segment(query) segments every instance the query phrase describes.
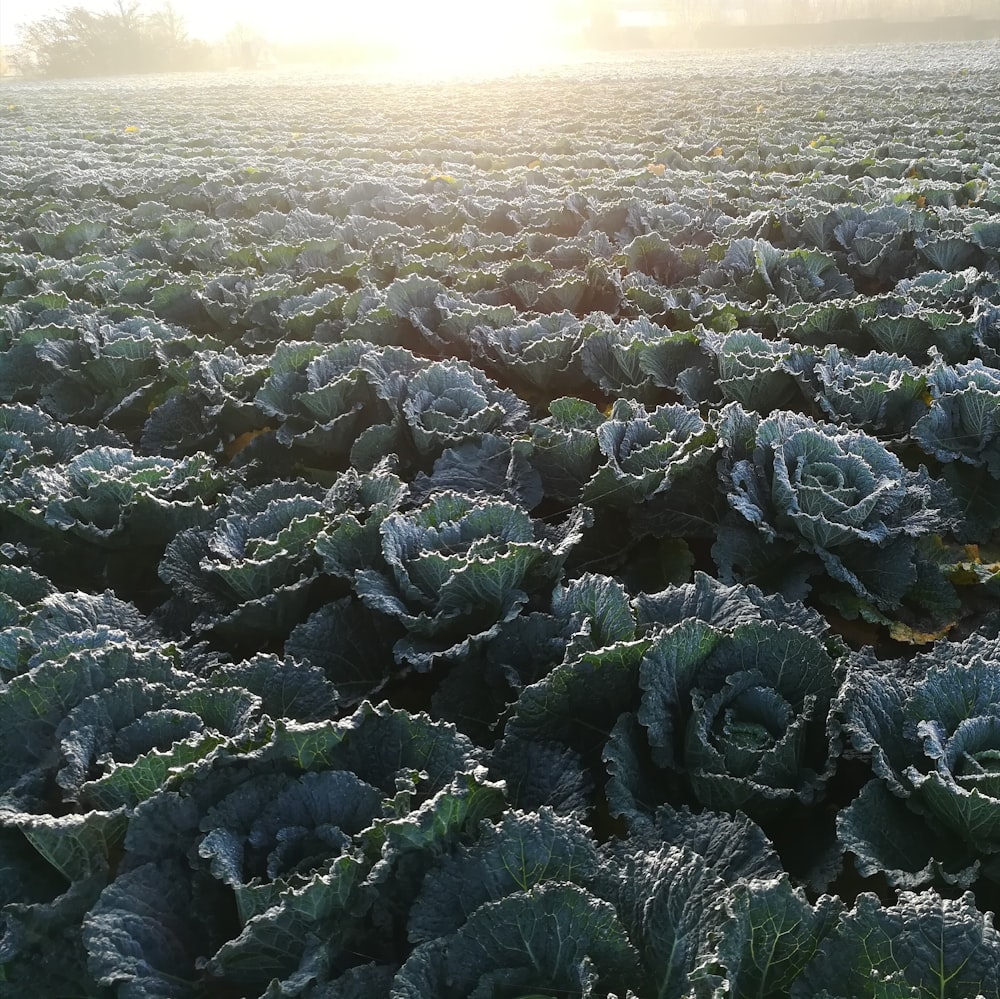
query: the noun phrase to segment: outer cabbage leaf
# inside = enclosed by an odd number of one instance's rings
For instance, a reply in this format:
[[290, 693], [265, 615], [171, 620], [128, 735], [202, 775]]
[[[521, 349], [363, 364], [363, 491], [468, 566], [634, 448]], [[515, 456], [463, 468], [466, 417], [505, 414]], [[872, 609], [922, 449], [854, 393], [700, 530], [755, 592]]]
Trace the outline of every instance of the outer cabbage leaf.
[[990, 917], [978, 911], [971, 892], [955, 900], [940, 897], [935, 891], [919, 893], [901, 892], [897, 905], [882, 908], [874, 894], [860, 894], [854, 908], [843, 915], [833, 933], [821, 945], [818, 953], [791, 988], [790, 999], [914, 999], [927, 994], [952, 999], [993, 995], [1000, 986], [1000, 939]]
[[273, 980], [261, 999], [296, 999], [300, 996], [304, 999], [390, 999], [390, 988], [396, 970], [394, 966], [372, 963], [351, 968], [331, 981], [309, 985], [302, 991], [299, 974], [292, 976], [291, 986], [286, 989], [283, 984]]
[[428, 874], [410, 912], [408, 936], [416, 945], [455, 933], [482, 904], [499, 900], [517, 891], [526, 891], [544, 882], [571, 882], [582, 887], [593, 887], [600, 874], [600, 860], [596, 844], [585, 827], [578, 820], [557, 817], [549, 808], [534, 814], [508, 810], [496, 825], [484, 825], [477, 843], [454, 854], [441, 857]]
[[504, 782], [507, 789], [507, 797], [512, 806], [525, 810], [537, 810], [543, 807], [550, 807], [559, 815], [586, 817], [592, 808], [595, 782], [580, 753], [554, 742], [513, 739], [502, 742], [492, 755], [491, 776]]
[[[27, 994], [43, 996], [84, 996], [88, 999], [107, 999], [112, 994], [99, 985], [88, 972], [88, 957], [81, 935], [81, 921], [93, 906], [106, 882], [106, 875], [102, 873], [73, 883], [66, 889], [64, 880], [55, 891], [43, 893], [48, 897], [44, 900], [5, 901], [0, 929], [0, 984], [12, 994]], [[59, 961], [52, 960], [53, 953], [58, 953]]]
[[[657, 379], [646, 370], [643, 359], [652, 343], [663, 337], [663, 330], [645, 318], [616, 325], [608, 320], [586, 337], [581, 348], [580, 357], [585, 375], [594, 385], [609, 396], [634, 399], [650, 406], [662, 401], [664, 393]], [[685, 339], [685, 349], [690, 351], [690, 342]]]
[[782, 875], [782, 863], [773, 846], [761, 828], [742, 812], [730, 814], [704, 810], [693, 812], [686, 808], [677, 809], [663, 804], [655, 810], [649, 825], [642, 822], [633, 837], [648, 848], [652, 843], [654, 853], [665, 843], [678, 848], [686, 848], [699, 855], [718, 876], [729, 885], [748, 880], [772, 880]]
[[596, 431], [605, 418], [594, 404], [580, 399], [568, 397], [554, 400], [549, 407], [550, 417], [532, 423], [531, 430], [533, 450], [530, 462], [540, 475], [545, 495], [558, 501], [575, 503], [579, 501], [583, 487], [597, 469], [600, 458], [600, 454]]
[[400, 970], [393, 984], [393, 995], [403, 999], [458, 999], [465, 996], [518, 995], [558, 992], [560, 996], [583, 998], [607, 995], [612, 990], [621, 996], [636, 977], [636, 955], [612, 906], [574, 885], [549, 883], [482, 905], [455, 935], [418, 946]]
[[195, 999], [201, 977], [197, 969], [197, 960], [219, 939], [220, 929], [211, 922], [212, 899], [195, 897], [188, 873], [175, 863], [147, 864], [120, 875], [103, 891], [100, 898], [84, 919], [83, 938], [89, 954], [88, 966], [93, 977], [102, 985], [114, 988], [116, 995], [133, 999]]
[[854, 307], [862, 330], [880, 350], [905, 356], [916, 363], [925, 362], [930, 354], [938, 352], [951, 362], [966, 360], [972, 353], [973, 324], [957, 311], [933, 311], [914, 302], [913, 298], [901, 294], [906, 282], [900, 282], [894, 294], [862, 301]]
[[725, 894], [726, 884], [710, 864], [685, 845], [631, 853], [621, 858], [621, 873], [614, 899], [617, 910], [639, 952], [643, 969], [643, 985], [635, 992], [676, 999], [686, 996], [691, 974], [706, 952], [711, 935], [721, 921], [717, 909], [720, 897]]
[[365, 699], [373, 697], [397, 670], [392, 651], [395, 643], [402, 637], [403, 629], [393, 620], [370, 610], [354, 598], [346, 597], [324, 606], [293, 628], [284, 646], [285, 655], [321, 670], [336, 690], [339, 699], [344, 706], [353, 706]]
[[708, 340], [715, 334], [699, 325], [692, 329], [673, 332], [660, 330], [659, 334], [646, 337], [638, 359], [639, 367], [647, 373], [656, 385], [673, 390], [681, 395], [685, 403], [692, 406], [713, 405], [722, 401], [723, 393], [718, 382], [716, 359], [708, 345]]
[[658, 593], [640, 593], [632, 600], [640, 631], [647, 632], [657, 625], [672, 626], [686, 620], [696, 619], [722, 629], [731, 629], [741, 624], [764, 620], [793, 625], [818, 637], [829, 630], [830, 625], [820, 613], [800, 603], [789, 602], [778, 594], [767, 594], [756, 586], [735, 584], [728, 586], [698, 570], [691, 583], [671, 587]]
[[965, 231], [971, 241], [993, 259], [997, 259], [1000, 254], [1000, 227], [992, 219], [970, 222]]
[[639, 693], [638, 683], [640, 662], [652, 643], [645, 639], [615, 643], [560, 664], [544, 677], [521, 692], [506, 725], [503, 747], [518, 741], [544, 744], [554, 742], [572, 750], [593, 766], [599, 768], [600, 752], [619, 715], [635, 707]]
[[859, 318], [850, 300], [832, 300], [824, 303], [814, 305], [804, 303], [790, 306], [774, 317], [778, 331], [791, 342], [823, 350], [831, 345], [856, 354], [869, 346], [867, 337], [861, 333]]
[[452, 722], [483, 745], [492, 745], [502, 714], [523, 688], [537, 681], [562, 661], [634, 637], [636, 628], [627, 593], [621, 584], [608, 577], [585, 574], [563, 586], [557, 585], [552, 594], [551, 613], [522, 614], [501, 625], [496, 636], [453, 665], [441, 682], [432, 699], [435, 714]]
[[417, 502], [427, 499], [435, 492], [452, 491], [471, 495], [479, 493], [489, 497], [504, 499], [530, 510], [539, 505], [545, 496], [540, 475], [531, 465], [535, 449], [532, 443], [522, 438], [487, 434], [478, 440], [466, 442], [454, 448], [448, 448], [435, 461], [432, 474], [419, 473], [412, 484], [412, 499]]
[[822, 943], [835, 929], [842, 907], [838, 899], [824, 894], [812, 905], [801, 890], [793, 887], [786, 874], [779, 878], [741, 882], [732, 886], [721, 903], [728, 917], [717, 937], [712, 957], [694, 971], [692, 977], [699, 990], [712, 983], [721, 986], [719, 993], [747, 999], [766, 996], [785, 996]]
[[260, 653], [250, 659], [236, 663], [219, 665], [206, 677], [206, 685], [218, 689], [234, 688], [249, 692], [260, 699], [261, 711], [273, 718], [287, 718], [305, 722], [322, 720], [336, 716], [341, 705], [340, 694], [319, 665], [307, 662], [297, 662], [288, 658], [283, 660], [273, 655]]
[[629, 838], [611, 841], [602, 849], [612, 860], [610, 871], [613, 878], [612, 898], [640, 952], [646, 979], [638, 994], [687, 997], [698, 966], [719, 942], [729, 940], [735, 921], [726, 907], [734, 888], [752, 879], [776, 879], [781, 873], [781, 863], [761, 829], [740, 813], [732, 816], [705, 811], [696, 814], [664, 806], [650, 819], [637, 824]]
[[40, 815], [6, 809], [0, 810], [0, 823], [7, 829], [18, 829], [35, 850], [68, 882], [83, 882], [102, 876], [106, 878], [113, 867], [124, 840], [127, 824], [124, 808], [107, 812], [91, 811], [84, 814], [71, 814], [62, 816]]
[[116, 597], [112, 591], [107, 590], [100, 594], [74, 593], [53, 593], [45, 597], [35, 608], [29, 625], [33, 638], [37, 643], [56, 642], [72, 633], [93, 632], [105, 629], [122, 633], [139, 644], [153, 644], [162, 636], [156, 624], [143, 614], [134, 605]]
[[978, 260], [979, 256], [976, 244], [970, 240], [956, 236], [949, 236], [941, 231], [932, 235], [937, 238], [918, 237], [914, 244], [916, 250], [935, 269], [954, 272], [959, 271]]
[[[336, 746], [323, 746], [317, 751], [326, 766], [351, 772], [390, 795], [408, 787], [416, 787], [415, 804], [445, 788], [457, 774], [473, 774], [481, 765], [481, 752], [451, 725], [430, 719], [427, 715], [392, 708], [387, 701], [376, 706], [364, 701], [351, 716], [335, 724]], [[282, 746], [280, 742], [274, 747], [278, 752], [293, 751], [301, 756], [300, 750]], [[324, 730], [321, 725], [316, 731], [321, 736]]]
[[895, 887], [914, 890], [930, 885], [969, 888], [981, 874], [982, 862], [971, 847], [949, 833], [936, 831], [917, 817], [905, 798], [896, 797], [882, 780], [870, 780], [849, 806], [837, 813], [837, 840], [853, 854], [855, 867], [863, 877], [882, 875]]

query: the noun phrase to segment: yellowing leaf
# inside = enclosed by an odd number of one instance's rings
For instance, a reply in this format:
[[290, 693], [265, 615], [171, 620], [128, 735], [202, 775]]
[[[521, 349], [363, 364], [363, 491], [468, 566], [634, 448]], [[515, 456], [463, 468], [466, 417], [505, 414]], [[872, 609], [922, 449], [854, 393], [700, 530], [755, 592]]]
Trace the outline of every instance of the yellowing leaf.
[[140, 129], [136, 126], [129, 126], [124, 129], [125, 133], [137, 133]]
[[665, 172], [666, 167], [665, 164], [659, 163], [649, 163], [646, 167], [646, 171], [657, 176], [662, 176]]
[[955, 586], [976, 586], [991, 581], [1000, 574], [1000, 561], [989, 561], [990, 555], [985, 560], [978, 545], [971, 544], [963, 546], [965, 558], [955, 562], [949, 566], [948, 578]]
[[756, 113], [758, 114], [762, 114], [765, 112], [765, 108], [763, 104], [759, 104], [756, 108]]
[[528, 169], [537, 169], [541, 167], [542, 163], [540, 159], [533, 159], [528, 165]]
[[944, 638], [953, 627], [954, 623], [948, 624], [938, 631], [934, 632], [921, 632], [911, 628], [907, 625], [900, 622], [894, 622], [890, 627], [890, 635], [894, 640], [911, 645], [923, 645], [930, 644]]
[[433, 174], [428, 178], [429, 182], [440, 181], [450, 184], [456, 184], [457, 182], [456, 178], [450, 175], [444, 174], [443, 175]]
[[264, 427], [257, 430], [252, 430], [240, 435], [226, 445], [223, 451], [223, 457], [226, 462], [230, 462], [240, 453], [244, 450], [258, 437], [265, 434], [272, 433], [273, 429], [269, 427]]
[[724, 154], [721, 146], [717, 146], [710, 151], [707, 155], [714, 157], [722, 156]]

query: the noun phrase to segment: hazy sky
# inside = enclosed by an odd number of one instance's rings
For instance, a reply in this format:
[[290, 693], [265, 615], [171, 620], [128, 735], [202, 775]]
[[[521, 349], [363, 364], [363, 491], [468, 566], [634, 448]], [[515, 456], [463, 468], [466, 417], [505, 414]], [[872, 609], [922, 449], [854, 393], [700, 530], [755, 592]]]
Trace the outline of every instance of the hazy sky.
[[[430, 47], [432, 51], [465, 44], [475, 39], [488, 50], [508, 43], [525, 42], [525, 23], [532, 24], [530, 35], [544, 35], [554, 29], [557, 0], [506, 0], [502, 3], [491, 3], [484, 0], [436, 0], [426, 3], [415, 0], [174, 0], [175, 9], [183, 16], [192, 36], [212, 40], [220, 38], [238, 21], [261, 31], [266, 37], [278, 42], [350, 36], [357, 37], [377, 35], [384, 40]], [[17, 25], [57, 13], [71, 6], [84, 6], [94, 10], [108, 10], [113, 4], [99, 0], [0, 0], [0, 44], [12, 45], [17, 43]], [[160, 6], [158, 0], [147, 0], [141, 8], [150, 12]]]
[[[319, 42], [335, 40], [379, 46], [400, 70], [419, 67], [421, 73], [470, 73], [527, 70], [551, 59], [560, 48], [559, 40], [565, 36], [566, 21], [559, 22], [559, 11], [567, 11], [567, 0], [363, 0], [174, 0], [174, 7], [184, 19], [190, 36], [212, 41], [221, 39], [237, 22], [258, 31], [271, 42]], [[83, 6], [96, 11], [108, 11], [113, 5], [106, 0], [0, 0], [0, 45], [15, 45], [18, 40], [17, 25], [60, 12], [71, 6]], [[140, 6], [150, 13], [160, 6], [159, 0], [149, 0]]]

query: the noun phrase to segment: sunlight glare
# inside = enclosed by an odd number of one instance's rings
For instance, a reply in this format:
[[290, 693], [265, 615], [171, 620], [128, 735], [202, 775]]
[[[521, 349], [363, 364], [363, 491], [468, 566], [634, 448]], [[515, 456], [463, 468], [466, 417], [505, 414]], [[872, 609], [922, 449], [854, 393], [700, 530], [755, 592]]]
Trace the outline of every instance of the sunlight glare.
[[464, 0], [437, 0], [425, 3], [414, 3], [409, 0], [382, 0], [363, 8], [355, 8], [353, 29], [363, 43], [383, 42], [404, 71], [418, 70], [431, 76], [449, 76], [455, 74], [510, 72], [529, 68], [547, 60], [558, 45], [561, 25], [553, 5], [545, 0], [507, 0], [503, 4]]

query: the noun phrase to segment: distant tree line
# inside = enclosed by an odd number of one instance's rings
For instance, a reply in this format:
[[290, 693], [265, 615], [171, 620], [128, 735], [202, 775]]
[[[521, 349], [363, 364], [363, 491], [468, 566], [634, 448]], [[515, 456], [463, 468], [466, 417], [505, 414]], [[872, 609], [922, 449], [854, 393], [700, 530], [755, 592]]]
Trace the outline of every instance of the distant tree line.
[[784, 22], [876, 18], [891, 20], [920, 20], [950, 16], [989, 18], [1000, 17], [1000, 0], [582, 0], [592, 24], [604, 28], [615, 23], [620, 15], [642, 13], [664, 16], [674, 23], [745, 21], [750, 22]]
[[11, 60], [24, 75], [51, 77], [71, 77], [159, 72], [209, 68], [213, 58], [212, 48], [207, 43], [189, 38], [184, 21], [169, 1], [150, 13], [145, 12], [137, 0], [118, 0], [107, 12], [95, 12], [78, 5], [21, 27], [21, 46]]

